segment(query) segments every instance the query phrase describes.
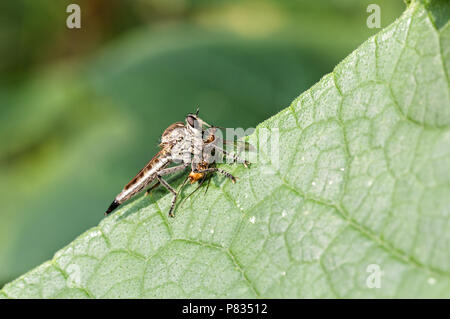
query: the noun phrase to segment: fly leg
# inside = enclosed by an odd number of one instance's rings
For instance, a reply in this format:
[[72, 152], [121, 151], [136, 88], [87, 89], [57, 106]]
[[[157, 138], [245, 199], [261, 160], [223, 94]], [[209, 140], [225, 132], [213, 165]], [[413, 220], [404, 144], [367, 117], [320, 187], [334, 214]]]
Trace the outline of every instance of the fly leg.
[[174, 195], [174, 196], [171, 203], [171, 207], [169, 211], [169, 215], [170, 217], [174, 217], [173, 210], [175, 206], [176, 201], [178, 194], [162, 177], [164, 175], [171, 174], [184, 169], [189, 165], [187, 164], [184, 164], [176, 166], [160, 170], [157, 174], [156, 177], [158, 180], [158, 185], [159, 183], [162, 185], [169, 191]]
[[146, 191], [145, 195], [149, 195], [152, 191], [160, 185], [160, 182], [159, 181], [157, 182]]
[[202, 173], [207, 173], [212, 172], [210, 173], [217, 172], [218, 172], [222, 174], [228, 178], [234, 183], [236, 182], [236, 177], [235, 177], [231, 174], [226, 171], [216, 167], [211, 167], [213, 168], [208, 168], [200, 170], [197, 170], [193, 172]]
[[174, 195], [172, 199], [171, 206], [171, 207], [168, 214], [170, 217], [174, 217], [173, 211], [178, 194], [161, 176], [157, 175], [157, 178], [160, 183], [168, 190]]
[[[206, 194], [209, 188], [211, 180], [211, 178], [209, 178], [207, 184], [204, 194]], [[206, 176], [208, 174], [205, 174], [205, 178]], [[203, 185], [203, 180], [202, 183]]]
[[224, 155], [228, 157], [232, 157], [234, 163], [241, 163], [247, 168], [249, 164], [249, 162], [240, 158], [237, 154], [231, 153], [226, 151], [222, 148], [216, 145], [212, 145], [212, 147], [213, 147], [217, 150], [224, 154]]
[[[201, 180], [200, 179], [199, 184], [195, 190], [191, 192], [188, 196], [184, 197], [180, 203], [180, 207], [182, 207], [182, 204], [192, 195], [198, 190], [199, 190], [201, 186], [202, 186], [205, 181], [207, 177], [206, 173]], [[209, 188], [209, 183], [210, 179], [208, 181], [208, 186]], [[188, 178], [186, 178], [185, 182], [186, 182]], [[182, 186], [184, 186], [185, 183], [184, 182]], [[180, 188], [181, 190], [181, 187]]]
[[[161, 176], [171, 174], [181, 170], [187, 167], [189, 165], [183, 164], [181, 165], [180, 165], [163, 169], [158, 172], [159, 175]], [[160, 182], [158, 181], [146, 191], [145, 195], [149, 195], [152, 191], [160, 185]]]

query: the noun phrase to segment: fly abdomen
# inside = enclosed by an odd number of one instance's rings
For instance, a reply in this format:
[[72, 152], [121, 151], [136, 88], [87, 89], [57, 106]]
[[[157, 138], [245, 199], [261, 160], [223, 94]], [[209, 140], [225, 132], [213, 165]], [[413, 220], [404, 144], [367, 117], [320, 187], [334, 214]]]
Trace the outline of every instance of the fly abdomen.
[[151, 159], [141, 171], [132, 179], [116, 197], [114, 201], [110, 205], [105, 214], [106, 216], [113, 211], [124, 202], [131, 198], [138, 193], [152, 182], [156, 178], [157, 172], [169, 164], [171, 159], [168, 153], [163, 149]]
[[120, 204], [117, 200], [114, 200], [110, 205], [105, 213], [105, 215], [107, 215], [117, 208], [117, 207], [121, 205]]

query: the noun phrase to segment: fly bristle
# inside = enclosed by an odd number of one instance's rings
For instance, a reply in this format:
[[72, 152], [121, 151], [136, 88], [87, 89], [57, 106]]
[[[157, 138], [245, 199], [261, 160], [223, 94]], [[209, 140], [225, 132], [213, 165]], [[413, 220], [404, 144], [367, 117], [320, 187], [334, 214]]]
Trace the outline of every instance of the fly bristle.
[[105, 215], [107, 215], [111, 213], [113, 211], [119, 206], [120, 206], [120, 203], [116, 200], [114, 200], [110, 205], [109, 207], [105, 213]]

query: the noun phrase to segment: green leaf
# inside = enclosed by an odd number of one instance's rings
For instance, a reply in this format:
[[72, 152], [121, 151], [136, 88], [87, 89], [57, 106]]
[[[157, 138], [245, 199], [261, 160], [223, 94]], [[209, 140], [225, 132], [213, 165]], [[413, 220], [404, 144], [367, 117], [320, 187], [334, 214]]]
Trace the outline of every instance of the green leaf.
[[[187, 26], [183, 24], [166, 30], [138, 29], [105, 47], [94, 56], [77, 64], [53, 65], [45, 71], [40, 71], [15, 92], [3, 97], [0, 87], [0, 104], [10, 106], [0, 111], [0, 200], [3, 204], [0, 213], [0, 287], [23, 273], [49, 259], [55, 251], [66, 245], [78, 235], [102, 220], [104, 207], [121, 185], [157, 151], [157, 142], [163, 130], [176, 119], [182, 118], [200, 104], [202, 117], [226, 127], [231, 126], [247, 127], [256, 125], [291, 101], [299, 92], [307, 89], [336, 64], [330, 59], [301, 47], [294, 41], [253, 40]], [[173, 111], [161, 113], [161, 104]], [[148, 122], [152, 118], [158, 118], [158, 122]], [[178, 87], [177, 94], [173, 94], [173, 87]], [[84, 206], [80, 210], [80, 199]]]
[[259, 125], [249, 141], [258, 148], [258, 162], [249, 168], [223, 166], [240, 178], [235, 185], [218, 176], [214, 177], [208, 192], [199, 191], [177, 210], [177, 218], [167, 218], [171, 195], [157, 199], [142, 197], [123, 208], [55, 254], [54, 258], [5, 286], [0, 297], [236, 297], [450, 297], [450, 128], [450, 105], [448, 76], [450, 65], [450, 25], [448, 21], [448, 2], [413, 1], [401, 18], [362, 45], [319, 82], [295, 100], [288, 108]]

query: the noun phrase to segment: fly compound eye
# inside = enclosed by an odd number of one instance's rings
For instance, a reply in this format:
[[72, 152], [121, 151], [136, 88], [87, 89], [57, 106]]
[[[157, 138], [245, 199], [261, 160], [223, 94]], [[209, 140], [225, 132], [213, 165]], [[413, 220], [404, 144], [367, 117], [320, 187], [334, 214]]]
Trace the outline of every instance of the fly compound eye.
[[187, 123], [192, 127], [194, 127], [195, 121], [197, 120], [196, 117], [190, 114], [190, 116], [189, 114], [186, 118]]

